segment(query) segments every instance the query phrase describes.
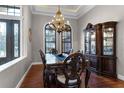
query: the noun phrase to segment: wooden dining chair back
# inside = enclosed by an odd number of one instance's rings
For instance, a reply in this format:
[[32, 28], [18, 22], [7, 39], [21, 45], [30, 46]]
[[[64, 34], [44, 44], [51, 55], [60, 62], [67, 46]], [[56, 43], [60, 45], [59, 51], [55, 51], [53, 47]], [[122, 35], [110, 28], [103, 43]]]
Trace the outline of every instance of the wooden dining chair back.
[[54, 48], [53, 47], [50, 51], [51, 54], [58, 54], [58, 51]]
[[39, 50], [40, 54], [43, 64], [47, 64], [46, 63], [45, 55], [41, 49]]
[[57, 78], [57, 84], [63, 87], [71, 87], [69, 88], [75, 87], [73, 88], [77, 87], [80, 87], [81, 82], [81, 78], [80, 77], [82, 72], [85, 68], [86, 63], [85, 65], [84, 55], [83, 57], [82, 53], [77, 52], [75, 53], [74, 53], [68, 56], [64, 61], [64, 68], [63, 75], [58, 75]]
[[46, 64], [46, 60], [45, 55], [41, 49], [39, 50], [41, 58], [41, 59], [43, 63], [43, 84], [45, 88], [47, 85], [47, 73]]
[[39, 50], [40, 54], [43, 64], [43, 81], [44, 87], [47, 87], [45, 88], [50, 87], [51, 87], [51, 83], [54, 75], [54, 71], [55, 72], [53, 68], [52, 69], [53, 65], [52, 67], [47, 65], [46, 63], [46, 59], [45, 55], [41, 49]]

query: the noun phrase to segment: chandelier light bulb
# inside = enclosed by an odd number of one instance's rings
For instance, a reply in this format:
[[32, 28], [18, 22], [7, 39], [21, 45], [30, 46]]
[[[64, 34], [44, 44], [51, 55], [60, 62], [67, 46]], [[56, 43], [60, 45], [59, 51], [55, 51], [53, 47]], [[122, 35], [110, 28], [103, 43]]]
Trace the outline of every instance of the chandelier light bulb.
[[70, 25], [69, 21], [67, 19], [67, 25]]

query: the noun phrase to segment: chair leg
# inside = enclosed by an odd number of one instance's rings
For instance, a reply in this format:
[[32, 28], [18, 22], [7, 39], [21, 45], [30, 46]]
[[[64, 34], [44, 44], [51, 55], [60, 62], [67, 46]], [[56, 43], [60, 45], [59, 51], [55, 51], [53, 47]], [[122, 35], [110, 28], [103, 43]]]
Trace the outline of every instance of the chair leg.
[[49, 73], [47, 72], [48, 73], [44, 73], [43, 81], [44, 87], [45, 88], [51, 87], [48, 85], [50, 85], [49, 82]]
[[45, 81], [44, 84], [44, 88], [47, 88], [47, 85]]
[[88, 82], [90, 77], [91, 72], [87, 69], [86, 68], [86, 72], [85, 81], [85, 88], [89, 87], [88, 86]]
[[43, 85], [45, 89], [47, 86], [47, 84], [46, 77], [43, 77]]

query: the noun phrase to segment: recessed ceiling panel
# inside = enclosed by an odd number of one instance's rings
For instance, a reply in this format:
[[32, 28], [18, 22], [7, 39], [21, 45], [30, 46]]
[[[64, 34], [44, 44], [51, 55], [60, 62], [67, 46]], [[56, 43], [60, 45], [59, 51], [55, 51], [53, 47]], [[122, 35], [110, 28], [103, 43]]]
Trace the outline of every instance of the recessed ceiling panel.
[[[77, 19], [79, 19], [77, 18], [84, 14], [92, 8], [95, 6], [91, 5], [60, 5], [60, 9], [63, 15], [66, 17]], [[57, 5], [37, 5], [30, 7], [32, 8], [32, 12], [34, 13], [46, 15], [53, 15], [51, 16], [55, 15], [56, 12], [58, 7]]]

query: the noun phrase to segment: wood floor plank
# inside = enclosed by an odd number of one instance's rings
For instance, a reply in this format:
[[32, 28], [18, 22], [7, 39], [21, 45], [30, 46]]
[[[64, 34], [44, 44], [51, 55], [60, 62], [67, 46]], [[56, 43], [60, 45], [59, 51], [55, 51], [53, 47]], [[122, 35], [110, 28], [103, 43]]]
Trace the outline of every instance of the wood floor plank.
[[42, 78], [42, 65], [32, 65], [32, 66], [25, 78], [21, 86], [19, 87], [24, 88], [42, 88], [43, 87]]
[[[19, 87], [22, 88], [43, 88], [43, 82], [42, 67], [43, 69], [42, 65], [38, 65], [40, 64], [36, 65], [32, 65], [32, 66], [25, 78], [21, 86]], [[99, 76], [94, 73], [91, 73], [90, 80], [89, 79], [89, 84], [88, 84], [90, 88], [124, 88], [124, 81], [116, 79], [106, 78], [108, 77]], [[81, 87], [84, 87], [84, 79], [82, 79], [82, 82]], [[84, 78], [84, 75], [81, 77]]]

